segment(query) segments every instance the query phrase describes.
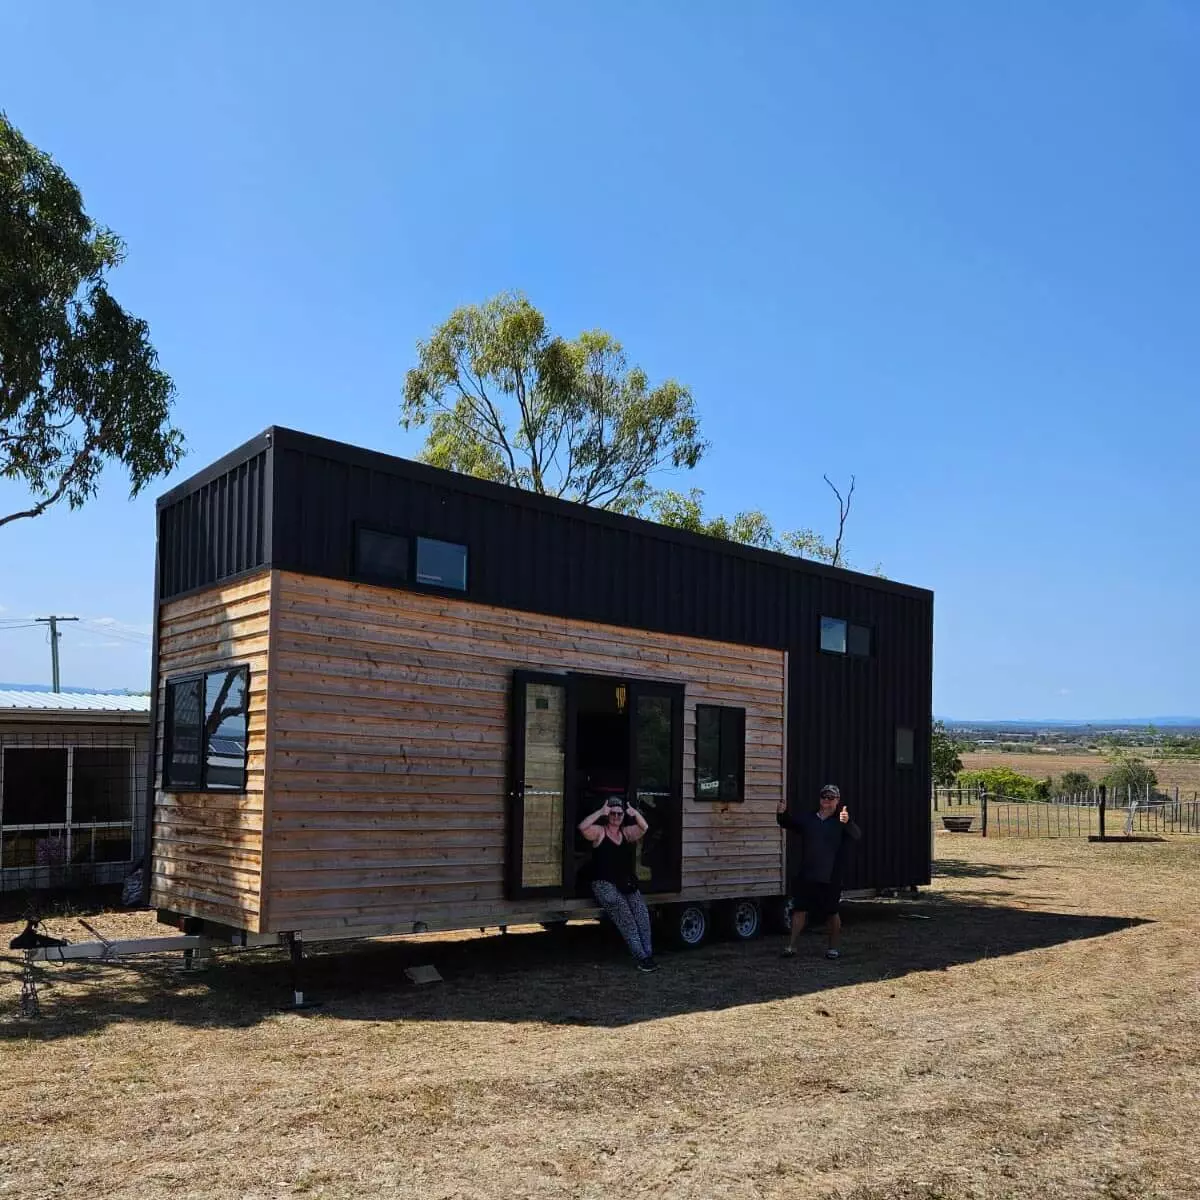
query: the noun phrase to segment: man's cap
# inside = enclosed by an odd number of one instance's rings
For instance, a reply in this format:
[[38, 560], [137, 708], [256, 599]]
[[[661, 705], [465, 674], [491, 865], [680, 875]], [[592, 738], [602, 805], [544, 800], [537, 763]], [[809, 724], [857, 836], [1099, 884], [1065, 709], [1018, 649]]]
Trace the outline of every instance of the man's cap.
[[836, 799], [840, 799], [840, 790], [836, 785], [828, 784], [822, 787], [820, 794], [822, 796], [829, 796]]

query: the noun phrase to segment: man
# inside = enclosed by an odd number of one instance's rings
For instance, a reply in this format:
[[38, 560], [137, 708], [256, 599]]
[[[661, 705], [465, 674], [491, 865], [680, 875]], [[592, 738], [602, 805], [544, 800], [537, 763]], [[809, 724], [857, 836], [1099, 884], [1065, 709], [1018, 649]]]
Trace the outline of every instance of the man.
[[860, 828], [851, 820], [848, 810], [842, 806], [839, 787], [829, 784], [820, 791], [818, 810], [794, 819], [788, 815], [786, 798], [781, 798], [777, 808], [777, 822], [782, 828], [797, 831], [802, 835], [802, 849], [800, 866], [793, 879], [793, 909], [789, 944], [781, 956], [793, 958], [800, 937], [808, 921], [826, 920], [829, 941], [826, 957], [833, 960], [839, 958], [841, 873], [843, 852], [846, 837], [858, 842], [862, 835]]

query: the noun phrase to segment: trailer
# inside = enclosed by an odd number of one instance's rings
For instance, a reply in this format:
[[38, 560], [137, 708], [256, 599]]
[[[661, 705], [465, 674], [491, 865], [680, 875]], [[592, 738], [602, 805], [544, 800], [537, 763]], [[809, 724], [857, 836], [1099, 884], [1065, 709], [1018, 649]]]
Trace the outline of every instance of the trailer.
[[258, 945], [560, 922], [598, 914], [588, 886], [589, 848], [575, 827], [611, 793], [635, 803], [650, 824], [636, 857], [641, 889], [667, 937], [692, 947], [719, 930], [740, 939], [787, 920], [788, 840], [774, 818], [781, 795], [796, 809], [835, 781], [866, 835], [845, 864], [849, 890], [910, 889], [930, 881], [930, 752], [933, 597], [930, 591], [561, 501], [274, 426], [158, 500], [148, 822], [150, 904], [186, 935]]

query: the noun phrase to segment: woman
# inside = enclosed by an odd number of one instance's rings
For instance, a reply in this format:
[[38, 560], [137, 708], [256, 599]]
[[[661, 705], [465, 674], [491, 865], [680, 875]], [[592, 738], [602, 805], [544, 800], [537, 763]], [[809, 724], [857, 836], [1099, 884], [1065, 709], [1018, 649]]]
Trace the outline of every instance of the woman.
[[[644, 972], [658, 970], [652, 956], [649, 912], [637, 885], [634, 844], [644, 836], [648, 828], [645, 818], [632, 807], [626, 807], [620, 802], [606, 801], [604, 805], [579, 823], [578, 829], [593, 847], [591, 869], [593, 894], [622, 936], [634, 957], [637, 969]], [[626, 823], [626, 816], [632, 820], [632, 824]]]

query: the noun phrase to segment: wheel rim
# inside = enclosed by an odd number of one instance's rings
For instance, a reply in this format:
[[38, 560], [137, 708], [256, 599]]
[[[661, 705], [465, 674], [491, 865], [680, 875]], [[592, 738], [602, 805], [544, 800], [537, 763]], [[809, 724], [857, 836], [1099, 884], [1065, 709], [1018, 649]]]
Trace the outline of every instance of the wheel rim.
[[689, 907], [680, 914], [679, 931], [681, 939], [688, 945], [694, 945], [703, 939], [706, 927], [706, 919], [702, 909], [695, 907]]
[[757, 933], [759, 925], [759, 911], [757, 905], [749, 901], [739, 901], [735, 908], [733, 919], [735, 933], [741, 938], [751, 938]]

